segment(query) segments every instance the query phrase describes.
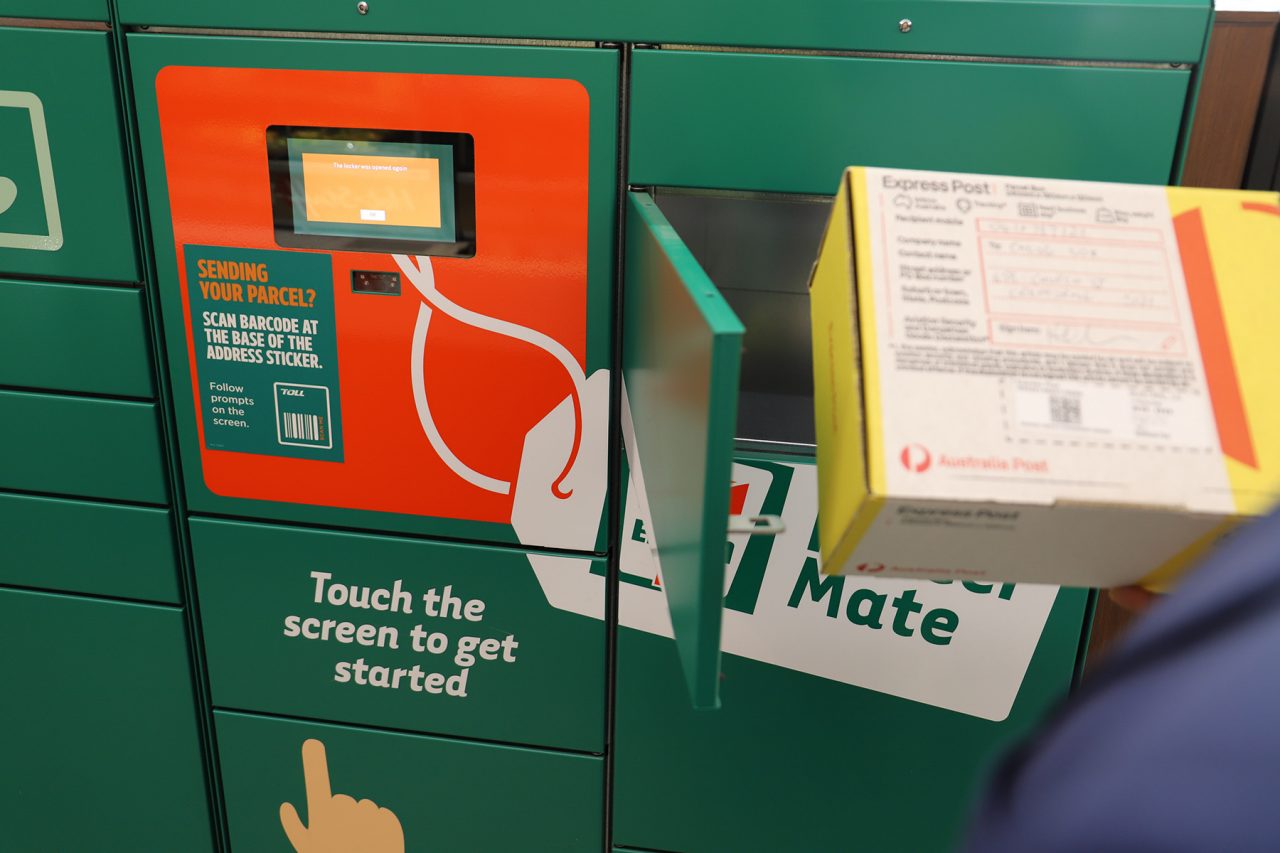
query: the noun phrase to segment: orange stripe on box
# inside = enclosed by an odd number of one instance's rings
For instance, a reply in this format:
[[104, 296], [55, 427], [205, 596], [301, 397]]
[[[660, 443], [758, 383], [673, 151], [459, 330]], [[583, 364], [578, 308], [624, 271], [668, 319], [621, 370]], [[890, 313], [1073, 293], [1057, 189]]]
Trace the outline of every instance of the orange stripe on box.
[[1195, 208], [1175, 216], [1173, 224], [1178, 243], [1208, 387], [1223, 453], [1229, 457], [1256, 469], [1258, 465], [1233, 357], [1201, 211]]
[[1260, 212], [1280, 216], [1280, 206], [1276, 206], [1254, 202], [1242, 202], [1242, 207], [1246, 210], [1254, 212]]

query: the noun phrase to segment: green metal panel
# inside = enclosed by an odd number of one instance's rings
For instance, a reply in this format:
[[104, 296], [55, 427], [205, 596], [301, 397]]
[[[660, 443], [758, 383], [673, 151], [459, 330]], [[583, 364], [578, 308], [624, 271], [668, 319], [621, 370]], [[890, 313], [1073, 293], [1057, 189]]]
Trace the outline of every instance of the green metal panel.
[[141, 291], [133, 289], [0, 280], [0, 385], [137, 397], [154, 397], [149, 341]]
[[[161, 296], [164, 335], [168, 348], [176, 420], [187, 495], [191, 509], [304, 522], [364, 527], [516, 544], [518, 540], [508, 525], [220, 497], [205, 487], [200, 471], [200, 459], [184, 328], [154, 86], [156, 74], [168, 65], [349, 70], [578, 79], [591, 97], [590, 185], [586, 373], [611, 366], [614, 271], [613, 238], [616, 220], [618, 54], [616, 50], [355, 42], [252, 38], [227, 38], [134, 34], [128, 36], [139, 129]], [[603, 549], [603, 529], [597, 548]]]
[[[512, 550], [198, 519], [190, 523], [213, 701], [216, 706], [595, 752], [604, 747], [605, 641], [603, 602], [595, 619], [558, 610], [549, 605], [525, 553]], [[452, 678], [467, 670], [462, 696], [424, 692], [423, 676], [403, 675], [391, 687], [378, 687], [378, 673], [338, 672], [360, 660], [370, 667], [414, 668]], [[329, 594], [343, 585], [403, 590], [403, 610], [388, 612], [333, 604]], [[324, 619], [393, 629], [370, 646], [330, 639], [309, 639], [303, 632], [319, 634]], [[464, 600], [484, 602], [478, 620], [428, 615], [423, 596], [433, 590]], [[465, 651], [476, 657], [474, 638], [512, 639], [510, 650], [490, 653], [491, 660], [461, 658]], [[545, 570], [604, 575], [604, 561], [566, 558], [567, 564]], [[447, 648], [421, 651], [412, 638], [414, 627], [449, 638]], [[291, 634], [287, 617], [316, 620], [313, 628], [297, 624]], [[321, 590], [313, 573], [330, 574]]]
[[7, 58], [0, 73], [0, 138], [5, 139], [0, 186], [0, 274], [28, 274], [99, 281], [137, 281], [139, 277], [112, 54], [107, 33], [29, 28], [0, 28], [0, 56]]
[[30, 393], [0, 391], [0, 488], [4, 488], [161, 504], [169, 500], [156, 408], [153, 404]]
[[629, 198], [626, 228], [626, 304], [624, 310], [623, 366], [626, 401], [634, 434], [626, 436], [634, 468], [641, 468], [652, 518], [653, 532], [680, 655], [695, 708], [718, 706], [720, 628], [731, 469], [743, 327], [649, 196], [633, 192]]
[[6, 557], [0, 565], [0, 583], [179, 604], [178, 568], [172, 521], [167, 510], [71, 500], [0, 494], [0, 550]]
[[[327, 777], [332, 795], [373, 802], [397, 816], [404, 844], [378, 849], [417, 851], [596, 851], [601, 850], [604, 766], [599, 758], [222, 712], [215, 716], [232, 849], [262, 853], [293, 853], [280, 821], [282, 804], [292, 804], [303, 825], [313, 826], [303, 772], [302, 747], [308, 739], [323, 743], [325, 765], [319, 778]], [[513, 717], [525, 712], [518, 704], [509, 710]], [[314, 849], [351, 849], [338, 844]], [[312, 789], [312, 801], [324, 802]]]
[[[1089, 591], [1063, 589], [1058, 594], [1007, 719], [994, 722], [726, 652], [723, 661], [723, 708], [714, 716], [691, 711], [682, 688], [681, 660], [672, 639], [619, 627], [615, 735], [614, 842], [622, 847], [693, 853], [802, 853], [844, 850], [939, 852], [953, 850], [989, 764], [1011, 743], [1026, 734], [1071, 687]], [[797, 559], [782, 566], [767, 558], [769, 570], [789, 572], [770, 594], [794, 595], [791, 579], [800, 573], [806, 553], [787, 552]], [[765, 566], [747, 554], [738, 565], [726, 607], [741, 579], [757, 584]], [[812, 648], [813, 656], [866, 654], [866, 649], [852, 644], [834, 649]], [[796, 647], [797, 639], [778, 637], [775, 645]], [[904, 581], [885, 583], [894, 592]], [[620, 604], [625, 622], [629, 602]], [[848, 577], [860, 585], [874, 582]]]
[[105, 22], [109, 20], [108, 4], [106, 0], [36, 0], [0, 0], [0, 17], [10, 17], [78, 21], [96, 21]]
[[1182, 184], [1190, 140], [1196, 117], [1196, 109], [1200, 92], [1205, 77], [1203, 63], [1208, 51], [1208, 46], [1213, 33], [1216, 11], [1211, 8], [1209, 18], [1204, 30], [1204, 41], [1202, 49], [1200, 66], [1193, 75], [1189, 88], [1185, 113], [1179, 138], [1179, 143], [1172, 176], [1168, 183], [1174, 185]]
[[[636, 41], [751, 46], [776, 46], [935, 54], [1101, 60], [1197, 62], [1212, 5], [1204, 0], [1145, 0], [1097, 3], [1090, 0], [993, 0], [906, 0], [803, 0], [782, 7], [758, 0], [749, 4], [722, 2], [685, 3], [680, 0], [657, 0], [644, 4], [644, 18], [632, 30]], [[913, 23], [909, 32], [900, 32], [899, 22], [905, 18]]]
[[[1085, 593], [1078, 590], [1061, 595], [1010, 721], [993, 723], [734, 656], [724, 657], [724, 705], [714, 717], [691, 711], [679, 686], [678, 662], [670, 640], [620, 629], [615, 816], [615, 837], [620, 844], [697, 853], [724, 851], [772, 853], [857, 849], [922, 853], [953, 850], [987, 768], [1002, 751], [1030, 729], [1067, 690], [1079, 638]], [[679, 771], [673, 773], [672, 756], [679, 756]]]
[[[483, 4], [422, 5], [414, 0], [379, 0], [362, 16], [351, 2], [319, 4], [302, 0], [256, 3], [251, 0], [228, 0], [218, 3], [174, 3], [167, 0], [120, 0], [120, 15], [126, 23], [348, 32], [446, 34], [704, 44], [1137, 61], [1198, 61], [1211, 4], [1205, 0], [1132, 0], [1116, 2], [1005, 0], [911, 0], [905, 3], [888, 0], [806, 0], [781, 6], [757, 0], [748, 3], [713, 0], [691, 3], [672, 0], [626, 4], [565, 0], [540, 5], [504, 0]], [[905, 17], [914, 22], [909, 34], [900, 32], [898, 22]]]
[[5, 701], [0, 702], [0, 748], [4, 771], [0, 775], [0, 818], [6, 851], [211, 851], [211, 830], [181, 610], [11, 590], [0, 590], [0, 649], [4, 650]]
[[1165, 184], [1170, 179], [1190, 74], [1187, 70], [1017, 65], [990, 63], [637, 50], [633, 58], [630, 183], [641, 184], [832, 194], [846, 165], [935, 169], [1080, 179]]
[[120, 17], [124, 23], [203, 27], [220, 27], [360, 33], [505, 36], [513, 38], [610, 39], [627, 30], [627, 11], [621, 5], [596, 3], [591, 0], [558, 0], [553, 4], [540, 6], [508, 0], [497, 0], [482, 7], [465, 4], [439, 5], [431, 9], [414, 0], [381, 0], [371, 4], [367, 15], [358, 14], [355, 2], [318, 4], [307, 0], [282, 0], [268, 4], [255, 4], [246, 0], [229, 0], [217, 3], [170, 3], [165, 0], [119, 0]]

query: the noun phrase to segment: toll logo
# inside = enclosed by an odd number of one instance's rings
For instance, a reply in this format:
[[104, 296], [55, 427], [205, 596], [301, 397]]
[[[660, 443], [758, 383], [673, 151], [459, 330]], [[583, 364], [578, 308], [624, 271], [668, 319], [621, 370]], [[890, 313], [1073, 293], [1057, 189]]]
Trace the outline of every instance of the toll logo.
[[901, 463], [906, 470], [916, 473], [923, 473], [931, 467], [933, 459], [930, 452], [924, 445], [913, 443], [903, 447], [900, 456]]

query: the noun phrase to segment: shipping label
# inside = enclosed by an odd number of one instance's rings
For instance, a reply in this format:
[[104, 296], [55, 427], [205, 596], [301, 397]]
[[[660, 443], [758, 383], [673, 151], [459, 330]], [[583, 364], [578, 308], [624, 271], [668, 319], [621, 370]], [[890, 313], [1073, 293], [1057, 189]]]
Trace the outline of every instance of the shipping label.
[[1180, 505], [1209, 513], [1233, 509], [1167, 194], [1159, 187], [867, 169], [865, 229], [874, 278], [857, 286], [870, 289], [875, 334], [886, 490], [899, 496], [1043, 503], [1059, 500]]

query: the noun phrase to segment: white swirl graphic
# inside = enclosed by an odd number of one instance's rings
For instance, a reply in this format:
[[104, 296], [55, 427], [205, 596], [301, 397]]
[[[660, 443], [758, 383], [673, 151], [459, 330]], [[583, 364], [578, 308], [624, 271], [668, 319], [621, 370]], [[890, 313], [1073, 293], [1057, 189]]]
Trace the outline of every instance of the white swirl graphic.
[[581, 402], [586, 378], [583, 370], [571, 353], [559, 342], [542, 332], [475, 312], [458, 305], [440, 293], [436, 287], [431, 259], [427, 256], [411, 257], [397, 254], [392, 256], [399, 267], [423, 298], [415, 327], [411, 356], [411, 376], [415, 403], [421, 424], [430, 444], [447, 466], [462, 479], [480, 488], [500, 494], [510, 494], [511, 482], [488, 476], [468, 466], [449, 448], [434, 421], [426, 395], [424, 369], [426, 337], [433, 308], [468, 326], [522, 341], [542, 350], [557, 360], [572, 381], [575, 437], [564, 468], [551, 488], [556, 497], [567, 498], [572, 493], [562, 491], [560, 487], [576, 465], [583, 427]]

